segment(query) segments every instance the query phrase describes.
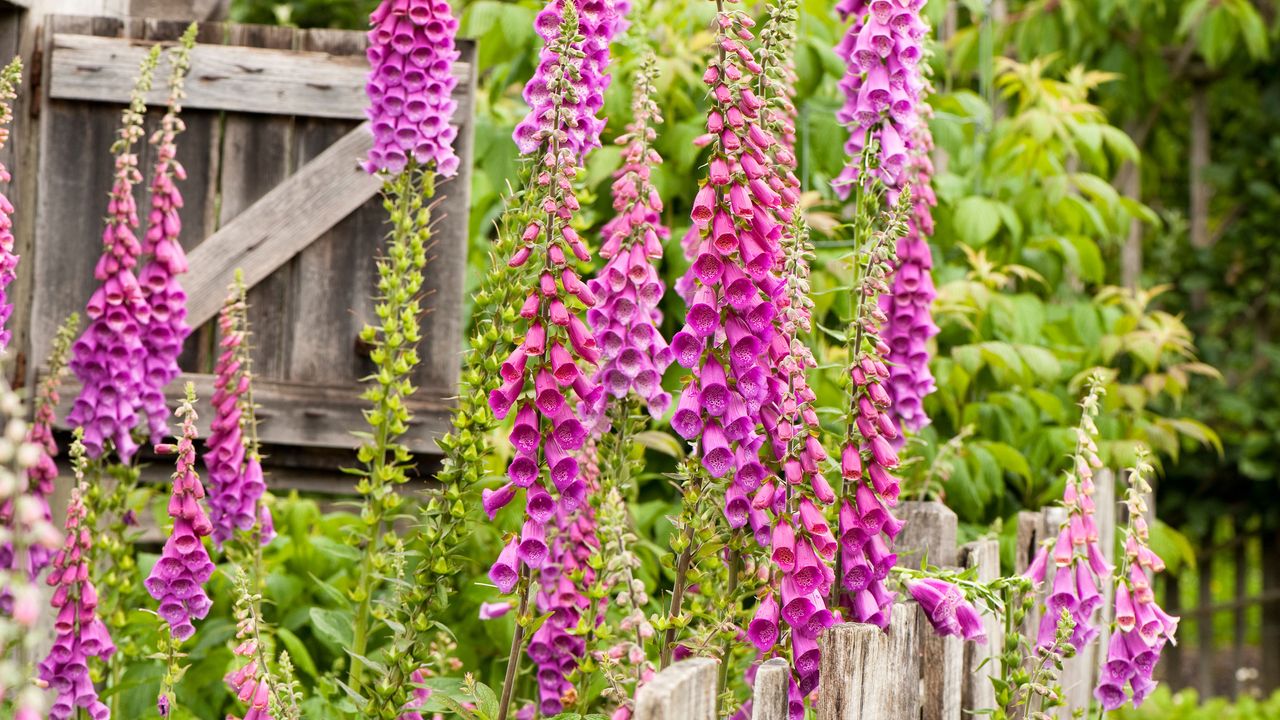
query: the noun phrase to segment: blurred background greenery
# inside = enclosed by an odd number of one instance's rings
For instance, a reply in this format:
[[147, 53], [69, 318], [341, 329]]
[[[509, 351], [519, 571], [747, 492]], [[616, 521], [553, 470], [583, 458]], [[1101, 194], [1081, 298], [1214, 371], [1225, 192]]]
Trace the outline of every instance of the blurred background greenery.
[[[934, 0], [926, 6], [938, 36], [932, 59], [938, 198], [935, 256], [938, 390], [927, 403], [935, 423], [923, 432], [909, 480], [942, 496], [961, 518], [968, 537], [994, 531], [1007, 537], [1017, 510], [1035, 509], [1058, 498], [1081, 379], [1091, 368], [1106, 368], [1109, 375], [1103, 453], [1110, 465], [1123, 468], [1141, 442], [1160, 453], [1157, 544], [1176, 574], [1165, 595], [1172, 608], [1214, 607], [1217, 611], [1184, 620], [1184, 649], [1164, 668], [1174, 681], [1215, 695], [1260, 692], [1280, 685], [1280, 433], [1280, 61], [1280, 7], [1272, 0]], [[637, 0], [633, 29], [615, 47], [614, 81], [606, 101], [606, 146], [592, 154], [585, 172], [584, 229], [596, 229], [609, 216], [608, 182], [620, 153], [608, 142], [628, 121], [628, 90], [641, 42], [657, 47], [661, 72], [659, 104], [666, 118], [657, 146], [666, 161], [657, 174], [674, 240], [683, 234], [702, 159], [692, 141], [703, 129], [702, 71], [713, 4], [704, 0]], [[479, 281], [507, 183], [521, 170], [510, 132], [525, 110], [519, 92], [536, 56], [535, 1], [458, 0], [462, 35], [479, 40], [481, 84], [476, 108], [470, 283]], [[827, 184], [840, 170], [845, 132], [833, 119], [843, 67], [832, 50], [842, 30], [828, 2], [802, 0], [797, 52], [800, 167], [809, 222], [821, 248], [814, 283], [821, 325], [842, 326], [839, 211]], [[234, 21], [361, 29], [373, 0], [234, 0]], [[646, 538], [660, 543], [672, 494], [656, 472], [636, 501]], [[831, 399], [840, 343], [820, 332], [813, 340], [824, 368], [814, 387]], [[662, 269], [669, 282], [683, 273], [686, 264], [673, 239]], [[1202, 717], [1180, 709], [1185, 698], [1151, 703], [1168, 711], [1145, 717]], [[1206, 643], [1219, 649], [1207, 675], [1192, 660]], [[1275, 702], [1269, 707], [1238, 718], [1276, 717]], [[669, 317], [681, 316], [672, 293]]]

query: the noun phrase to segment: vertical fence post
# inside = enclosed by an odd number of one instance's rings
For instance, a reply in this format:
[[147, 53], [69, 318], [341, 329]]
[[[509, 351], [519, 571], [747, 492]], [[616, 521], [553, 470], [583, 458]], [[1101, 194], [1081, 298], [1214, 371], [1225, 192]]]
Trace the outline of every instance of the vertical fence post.
[[920, 717], [919, 657], [916, 634], [918, 607], [915, 603], [900, 603], [894, 606], [890, 627], [884, 633], [875, 626], [847, 623], [831, 627], [823, 633], [820, 642], [822, 653], [821, 667], [822, 687], [816, 710], [816, 720], [905, 720]]
[[1261, 548], [1263, 583], [1263, 594], [1266, 599], [1261, 607], [1262, 619], [1261, 646], [1262, 650], [1261, 671], [1260, 675], [1262, 691], [1268, 694], [1280, 689], [1280, 597], [1276, 597], [1280, 590], [1280, 528], [1273, 528], [1263, 532], [1261, 538]]
[[1234, 552], [1234, 571], [1235, 575], [1234, 596], [1237, 603], [1234, 610], [1234, 627], [1232, 657], [1233, 661], [1232, 665], [1237, 671], [1231, 686], [1231, 697], [1238, 700], [1241, 694], [1244, 676], [1237, 672], [1245, 668], [1244, 652], [1247, 630], [1247, 617], [1250, 607], [1245, 601], [1248, 591], [1247, 585], [1248, 569], [1248, 542], [1250, 538], [1246, 535], [1243, 520], [1237, 517], [1235, 521], [1234, 536], [1235, 545]]
[[788, 662], [781, 658], [773, 658], [760, 665], [757, 669], [753, 691], [752, 720], [789, 720], [789, 702], [788, 689], [791, 672]]
[[[994, 689], [988, 677], [999, 672], [998, 664], [1004, 641], [1004, 630], [1001, 618], [992, 613], [984, 613], [983, 620], [988, 640], [985, 645], [970, 643], [965, 644], [962, 680], [961, 707], [964, 717], [972, 717], [977, 711], [995, 708], [996, 702]], [[988, 584], [1000, 577], [1000, 564], [999, 541], [988, 539], [967, 544], [961, 548], [960, 561], [965, 568], [977, 568], [976, 581]]]
[[1205, 552], [1201, 557], [1198, 569], [1199, 577], [1198, 607], [1196, 612], [1197, 634], [1197, 689], [1201, 697], [1206, 699], [1212, 696], [1215, 690], [1213, 677], [1214, 639], [1213, 623], [1214, 619], [1212, 583], [1213, 579], [1213, 555]]
[[717, 661], [709, 658], [692, 658], [674, 664], [659, 673], [637, 692], [635, 714], [636, 720], [716, 720]]
[[[919, 652], [923, 660], [921, 668], [923, 690], [922, 697], [922, 720], [960, 720], [961, 685], [964, 655], [963, 640], [955, 636], [940, 637], [935, 633], [923, 613], [918, 613], [917, 635]], [[924, 559], [934, 566], [945, 567], [957, 565], [957, 515], [940, 502], [904, 502], [899, 506], [898, 514], [906, 523], [895, 544], [900, 564], [907, 567], [919, 566]]]

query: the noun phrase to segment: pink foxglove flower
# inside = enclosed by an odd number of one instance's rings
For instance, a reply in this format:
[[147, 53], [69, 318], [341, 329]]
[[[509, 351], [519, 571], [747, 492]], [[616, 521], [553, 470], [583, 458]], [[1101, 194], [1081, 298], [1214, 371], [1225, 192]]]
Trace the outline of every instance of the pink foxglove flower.
[[1079, 652], [1099, 634], [1092, 618], [1104, 601], [1098, 583], [1113, 570], [1103, 554], [1094, 515], [1094, 472], [1102, 467], [1096, 440], [1098, 430], [1094, 419], [1100, 410], [1100, 401], [1103, 391], [1101, 380], [1095, 377], [1090, 380], [1088, 391], [1081, 404], [1082, 412], [1080, 424], [1075, 430], [1077, 445], [1068, 474], [1063, 503], [1068, 515], [1055, 541], [1040, 548], [1026, 574], [1036, 583], [1051, 582], [1038, 634], [1038, 646], [1047, 647], [1053, 644], [1057, 628], [1057, 620], [1064, 609], [1071, 613], [1075, 626], [1070, 642]]
[[[11, 337], [7, 322], [12, 313], [13, 305], [8, 296], [8, 288], [16, 277], [16, 269], [19, 258], [14, 252], [15, 239], [12, 230], [13, 205], [4, 194], [0, 192], [0, 354], [6, 350]], [[16, 87], [21, 79], [21, 63], [16, 61], [5, 68], [0, 79], [0, 149], [8, 142], [10, 131], [8, 127], [13, 118], [10, 102], [16, 98]], [[8, 170], [0, 163], [0, 182], [9, 183], [12, 179]]]
[[[571, 131], [579, 127], [583, 110], [575, 104], [586, 92], [583, 73], [584, 58], [574, 44], [579, 23], [576, 5], [552, 0], [538, 16], [538, 32], [548, 41], [541, 54], [542, 66], [530, 84], [541, 83], [549, 124], [535, 131], [536, 143], [528, 155], [536, 165], [533, 186], [525, 199], [536, 218], [523, 229], [520, 245], [507, 264], [516, 269], [531, 261], [540, 272], [519, 313], [526, 324], [523, 341], [500, 366], [503, 385], [490, 392], [489, 405], [499, 419], [515, 411], [510, 440], [514, 453], [507, 472], [512, 487], [526, 489], [526, 519], [519, 538], [509, 542], [491, 569], [490, 577], [503, 592], [509, 592], [527, 572], [543, 568], [550, 558], [547, 527], [557, 511], [571, 512], [585, 502], [588, 487], [580, 475], [576, 453], [588, 439], [588, 431], [578, 417], [579, 406], [591, 407], [600, 401], [603, 391], [581, 368], [599, 360], [596, 342], [582, 318], [582, 306], [590, 306], [595, 298], [570, 264], [571, 257], [583, 263], [591, 259], [585, 243], [571, 225], [579, 206], [572, 183], [580, 160], [570, 141]], [[505, 487], [488, 496], [486, 511], [492, 514], [517, 494]]]
[[111, 711], [99, 698], [89, 673], [88, 663], [91, 656], [106, 662], [116, 650], [108, 630], [97, 614], [98, 596], [89, 574], [94, 531], [86, 522], [86, 509], [82, 499], [85, 487], [82, 480], [78, 488], [73, 488], [65, 522], [66, 542], [54, 557], [47, 583], [55, 589], [50, 603], [57, 612], [54, 624], [55, 639], [47, 657], [39, 665], [39, 676], [57, 696], [48, 714], [51, 720], [71, 720], [81, 708], [94, 720], [107, 720]]
[[130, 106], [124, 111], [122, 125], [112, 151], [115, 156], [115, 175], [107, 211], [107, 222], [103, 235], [104, 251], [95, 268], [95, 277], [101, 284], [87, 303], [88, 326], [73, 347], [71, 367], [83, 386], [68, 416], [69, 423], [84, 430], [83, 443], [90, 458], [99, 458], [110, 446], [126, 464], [138, 449], [130, 433], [138, 423], [148, 385], [145, 370], [147, 350], [141, 339], [150, 321], [151, 308], [134, 273], [142, 248], [135, 234], [140, 222], [132, 189], [142, 180], [134, 148], [144, 133], [145, 96], [151, 87], [159, 51], [154, 51], [143, 63]]
[[214, 542], [220, 547], [234, 536], [235, 532], [257, 530], [259, 543], [266, 545], [275, 537], [270, 511], [262, 501], [266, 488], [256, 436], [254, 410], [252, 399], [247, 308], [243, 285], [238, 278], [219, 315], [220, 353], [215, 368], [214, 392], [212, 402], [215, 413], [203, 458], [209, 482], [209, 503]]
[[451, 70], [459, 55], [454, 45], [458, 22], [446, 0], [383, 0], [370, 17], [368, 59], [372, 69], [366, 88], [370, 101], [369, 115], [375, 142], [364, 167], [371, 173], [383, 171], [398, 175], [411, 159], [422, 165], [433, 165], [436, 172], [446, 177], [455, 175], [460, 164], [452, 146], [458, 132], [451, 122], [457, 106], [452, 94], [457, 82]]
[[1132, 473], [1126, 498], [1129, 520], [1126, 536], [1124, 559], [1116, 574], [1114, 625], [1095, 696], [1106, 710], [1116, 710], [1130, 698], [1135, 708], [1140, 706], [1157, 684], [1151, 677], [1166, 643], [1174, 643], [1179, 619], [1166, 613], [1156, 602], [1152, 588], [1153, 577], [1164, 569], [1164, 561], [1149, 547], [1149, 530], [1145, 516], [1148, 510], [1145, 497], [1152, 491], [1147, 476], [1154, 470], [1144, 453]]
[[[515, 127], [513, 138], [522, 154], [534, 153], [542, 143], [542, 138], [559, 126], [564, 132], [563, 144], [580, 160], [600, 144], [600, 136], [606, 121], [598, 117], [611, 76], [607, 73], [612, 39], [626, 25], [623, 16], [630, 5], [618, 0], [551, 0], [535, 19], [535, 29], [545, 44], [533, 76], [524, 89], [524, 98], [529, 107], [527, 116]], [[567, 4], [572, 5], [579, 43], [567, 38], [566, 50], [580, 57], [577, 92], [571, 97], [553, 101], [554, 92], [550, 86], [556, 82], [547, 72], [558, 62], [552, 49], [560, 35]], [[565, 123], [564, 113], [570, 114], [572, 121]]]
[[653, 264], [662, 257], [662, 246], [670, 232], [661, 222], [662, 200], [651, 180], [651, 172], [662, 160], [652, 145], [656, 135], [653, 125], [663, 122], [653, 96], [653, 63], [648, 63], [636, 76], [633, 104], [633, 122], [617, 141], [625, 147], [622, 167], [614, 173], [613, 206], [616, 214], [603, 228], [604, 241], [599, 254], [607, 261], [597, 276], [587, 284], [597, 304], [586, 314], [603, 357], [595, 378], [614, 399], [633, 393], [640, 398], [653, 416], [662, 417], [672, 399], [661, 387], [661, 376], [671, 362], [670, 350], [658, 329], [663, 317], [658, 307], [665, 289]]
[[203, 587], [215, 569], [201, 539], [211, 534], [213, 528], [200, 502], [205, 497], [204, 489], [195, 470], [196, 456], [194, 445], [196, 435], [193, 387], [188, 384], [187, 399], [176, 413], [182, 418], [182, 435], [177, 445], [156, 445], [156, 452], [162, 454], [177, 452], [176, 470], [173, 476], [173, 487], [168, 509], [173, 525], [160, 557], [144, 584], [149, 594], [159, 602], [158, 614], [169, 626], [172, 637], [180, 641], [189, 638], [195, 631], [193, 620], [205, 618], [212, 603]]
[[956, 635], [967, 641], [986, 643], [985, 630], [981, 616], [977, 610], [966, 598], [960, 588], [951, 583], [936, 578], [926, 578], [918, 580], [908, 581], [906, 585], [908, 592], [918, 604], [939, 636]]

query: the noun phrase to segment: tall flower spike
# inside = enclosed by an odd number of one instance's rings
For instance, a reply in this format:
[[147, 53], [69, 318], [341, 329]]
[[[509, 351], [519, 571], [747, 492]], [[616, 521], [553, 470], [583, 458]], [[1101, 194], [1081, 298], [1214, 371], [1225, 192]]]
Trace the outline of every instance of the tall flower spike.
[[[58, 390], [64, 377], [71, 345], [79, 325], [79, 314], [73, 313], [58, 331], [37, 390], [33, 423], [27, 432], [26, 441], [37, 453], [34, 463], [25, 469], [25, 479], [16, 484], [14, 497], [0, 499], [0, 526], [13, 528], [30, 538], [48, 534], [41, 529], [51, 527], [52, 518], [49, 503], [58, 473], [55, 459], [58, 449], [53, 433], [59, 395]], [[40, 542], [28, 544], [16, 543], [11, 539], [0, 546], [0, 571], [23, 574], [29, 582], [35, 582], [51, 560], [53, 549]], [[0, 612], [15, 613], [13, 596], [6, 584], [0, 587]]]
[[[528, 115], [515, 127], [513, 138], [522, 155], [536, 152], [546, 135], [556, 129], [564, 131], [562, 145], [581, 160], [593, 149], [600, 146], [600, 135], [607, 121], [597, 116], [604, 105], [604, 95], [612, 77], [607, 73], [612, 39], [626, 26], [624, 15], [630, 4], [622, 0], [551, 0], [535, 20], [535, 29], [545, 44], [533, 76], [524, 89], [524, 98], [529, 107]], [[554, 101], [551, 85], [557, 82], [548, 72], [557, 61], [547, 51], [557, 40], [562, 30], [562, 18], [571, 4], [576, 25], [568, 31], [567, 50], [581, 59], [578, 65], [579, 91], [569, 100]]]
[[663, 161], [652, 146], [657, 134], [653, 126], [663, 122], [655, 100], [656, 61], [651, 51], [645, 54], [635, 78], [633, 94], [633, 121], [617, 142], [624, 146], [622, 167], [615, 172], [612, 188], [615, 216], [601, 229], [604, 240], [599, 254], [607, 261], [596, 277], [587, 284], [597, 303], [587, 314], [601, 352], [601, 363], [595, 378], [611, 397], [621, 398], [633, 392], [656, 418], [663, 416], [670, 404], [672, 397], [661, 388], [661, 377], [672, 360], [670, 351], [658, 328], [663, 318], [659, 306], [665, 288], [653, 264], [662, 258], [662, 245], [669, 237], [669, 229], [661, 223], [662, 200], [651, 178], [652, 169]]
[[192, 22], [171, 54], [168, 107], [160, 126], [149, 142], [155, 147], [156, 157], [150, 189], [150, 210], [141, 252], [151, 257], [138, 276], [142, 294], [149, 307], [149, 320], [142, 331], [143, 361], [143, 386], [140, 392], [140, 401], [147, 416], [152, 440], [157, 442], [168, 434], [164, 388], [181, 373], [177, 361], [191, 329], [186, 322], [186, 294], [176, 277], [188, 271], [187, 259], [180, 242], [182, 197], [175, 182], [186, 178], [185, 168], [178, 162], [176, 138], [186, 127], [180, 117], [182, 101], [185, 97], [185, 78], [190, 66], [190, 52], [195, 43], [197, 25]]
[[[895, 594], [886, 589], [884, 582], [897, 559], [891, 547], [903, 524], [890, 513], [898, 498], [900, 486], [894, 474], [900, 460], [891, 442], [899, 435], [885, 385], [890, 373], [882, 358], [889, 352], [880, 335], [883, 315], [877, 304], [879, 296], [888, 290], [888, 277], [895, 262], [897, 241], [905, 231], [905, 217], [911, 193], [903, 192], [891, 210], [879, 214], [879, 228], [867, 238], [867, 248], [853, 258], [861, 277], [855, 287], [855, 315], [847, 331], [851, 364], [849, 369], [850, 405], [846, 426], [846, 441], [841, 453], [841, 472], [845, 484], [839, 510], [840, 553], [836, 569], [844, 605], [854, 621], [887, 627]], [[877, 197], [862, 198], [858, 212], [865, 213], [879, 201]]]
[[86, 510], [83, 500], [87, 487], [84, 481], [85, 449], [79, 438], [83, 431], [77, 430], [77, 438], [71, 449], [77, 484], [72, 490], [65, 523], [66, 543], [54, 557], [47, 583], [55, 589], [50, 603], [57, 611], [54, 624], [55, 638], [48, 655], [39, 665], [40, 678], [57, 694], [49, 713], [50, 720], [68, 720], [77, 715], [77, 708], [85, 709], [92, 720], [105, 720], [110, 717], [110, 709], [99, 699], [89, 674], [88, 658], [95, 657], [106, 662], [115, 651], [108, 629], [97, 615], [97, 592], [89, 575], [93, 541], [93, 528], [86, 523]]
[[90, 458], [99, 458], [110, 444], [126, 464], [138, 449], [130, 433], [138, 423], [143, 391], [148, 387], [143, 370], [147, 351], [141, 339], [150, 319], [150, 309], [134, 272], [142, 249], [135, 235], [139, 220], [132, 188], [142, 180], [134, 147], [144, 134], [145, 98], [150, 89], [161, 49], [156, 45], [142, 62], [129, 107], [122, 113], [122, 125], [112, 151], [115, 156], [115, 178], [110, 195], [107, 223], [103, 234], [104, 252], [96, 265], [95, 276], [101, 284], [87, 303], [88, 327], [74, 345], [71, 368], [83, 386], [68, 416], [70, 424], [84, 429], [83, 443]]
[[[16, 277], [16, 267], [20, 258], [14, 253], [14, 236], [12, 230], [12, 217], [14, 209], [8, 198], [0, 192], [0, 355], [6, 350], [11, 336], [7, 323], [14, 307], [8, 296], [8, 287]], [[13, 118], [11, 103], [17, 96], [17, 88], [21, 82], [22, 64], [20, 58], [16, 57], [0, 72], [0, 149], [8, 142], [10, 132], [8, 127]], [[12, 179], [7, 169], [0, 163], [0, 182], [7, 183]]]
[[375, 143], [364, 165], [368, 172], [401, 173], [411, 159], [445, 177], [456, 175], [460, 160], [452, 148], [458, 130], [450, 124], [457, 106], [451, 95], [457, 83], [451, 68], [460, 55], [454, 47], [458, 24], [446, 0], [383, 0], [370, 16], [368, 59], [371, 71], [366, 88], [370, 101], [368, 112]]
[[[1045, 648], [1053, 643], [1058, 615], [1064, 610], [1070, 611], [1075, 626], [1070, 641], [1079, 652], [1100, 633], [1093, 621], [1093, 616], [1104, 601], [1098, 589], [1100, 580], [1110, 574], [1112, 569], [1102, 552], [1099, 535], [1094, 516], [1094, 472], [1102, 466], [1096, 441], [1098, 430], [1095, 419], [1099, 412], [1104, 389], [1104, 379], [1096, 374], [1089, 379], [1086, 394], [1081, 403], [1081, 420], [1075, 431], [1077, 443], [1068, 471], [1062, 504], [1068, 516], [1056, 539], [1040, 548], [1026, 574], [1037, 584], [1049, 579], [1052, 583], [1046, 600], [1038, 635], [1038, 645]], [[1049, 570], [1053, 571], [1052, 579], [1047, 577]]]
[[261, 618], [258, 610], [263, 598], [252, 591], [248, 578], [241, 569], [236, 579], [236, 604], [234, 614], [237, 621], [236, 645], [232, 654], [247, 661], [227, 674], [224, 679], [239, 702], [247, 706], [244, 716], [228, 715], [226, 720], [272, 720], [271, 706], [280, 702], [276, 691], [277, 685], [270, 676], [267, 658], [261, 640]]
[[201, 540], [212, 533], [212, 526], [200, 502], [205, 496], [204, 489], [195, 470], [196, 456], [194, 441], [197, 435], [194, 386], [188, 382], [185, 400], [175, 413], [182, 419], [182, 435], [176, 445], [156, 445], [157, 454], [177, 453], [176, 469], [173, 475], [173, 487], [168, 509], [173, 525], [160, 557], [144, 584], [149, 594], [159, 602], [158, 614], [169, 626], [171, 636], [178, 641], [187, 640], [195, 631], [193, 620], [204, 618], [212, 604], [203, 587], [215, 569]]
[[237, 531], [255, 531], [260, 544], [267, 545], [275, 535], [270, 511], [262, 501], [266, 489], [256, 431], [255, 409], [252, 396], [252, 379], [246, 292], [241, 273], [238, 271], [219, 316], [220, 352], [215, 368], [214, 392], [212, 402], [215, 413], [203, 458], [209, 483], [209, 503], [214, 542], [220, 547], [231, 539]]
[[1174, 643], [1179, 618], [1169, 615], [1156, 602], [1152, 588], [1153, 577], [1164, 569], [1164, 561], [1149, 547], [1149, 530], [1146, 518], [1149, 509], [1146, 499], [1152, 491], [1148, 478], [1154, 470], [1144, 447], [1129, 475], [1129, 484], [1125, 501], [1128, 517], [1125, 535], [1124, 556], [1115, 573], [1116, 586], [1114, 623], [1106, 657], [1094, 695], [1106, 710], [1116, 710], [1130, 698], [1135, 708], [1140, 706], [1157, 685], [1151, 676], [1166, 643]]

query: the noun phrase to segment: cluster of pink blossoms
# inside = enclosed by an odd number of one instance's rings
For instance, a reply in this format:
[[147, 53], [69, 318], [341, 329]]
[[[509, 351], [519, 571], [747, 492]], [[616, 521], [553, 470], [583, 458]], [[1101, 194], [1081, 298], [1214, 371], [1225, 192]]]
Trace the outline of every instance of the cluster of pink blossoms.
[[248, 709], [242, 719], [229, 714], [227, 720], [271, 720], [272, 716], [269, 708], [270, 692], [270, 679], [263, 673], [258, 661], [258, 641], [251, 631], [251, 619], [240, 620], [241, 632], [237, 634], [241, 641], [233, 651], [234, 655], [249, 660], [246, 664], [228, 673], [223, 679], [239, 701], [247, 705]]
[[1110, 638], [1107, 655], [1095, 695], [1107, 711], [1116, 710], [1126, 702], [1126, 683], [1134, 706], [1139, 707], [1158, 684], [1151, 677], [1165, 645], [1174, 642], [1179, 619], [1166, 613], [1156, 602], [1151, 584], [1155, 574], [1164, 571], [1164, 562], [1149, 546], [1149, 530], [1145, 516], [1147, 509], [1145, 496], [1152, 491], [1146, 477], [1153, 469], [1145, 458], [1140, 458], [1138, 467], [1133, 471], [1126, 503], [1129, 514], [1129, 526], [1125, 544], [1124, 565], [1128, 565], [1128, 572], [1120, 571], [1115, 590], [1115, 627]]
[[920, 606], [926, 617], [939, 636], [958, 636], [967, 641], [985, 643], [987, 638], [981, 616], [956, 585], [946, 581], [934, 578], [926, 578], [908, 582], [906, 586], [909, 594]]
[[51, 720], [68, 720], [77, 715], [77, 708], [84, 709], [93, 720], [105, 720], [110, 717], [110, 710], [99, 698], [88, 671], [88, 658], [93, 657], [106, 661], [116, 651], [108, 630], [96, 613], [98, 600], [96, 590], [89, 576], [89, 567], [92, 554], [92, 527], [86, 524], [86, 509], [83, 501], [84, 483], [77, 488], [73, 488], [65, 522], [66, 542], [54, 557], [47, 584], [55, 588], [50, 603], [57, 611], [54, 627], [55, 639], [47, 657], [39, 664], [39, 677], [57, 694], [48, 715]]
[[177, 445], [156, 445], [158, 454], [178, 453], [168, 511], [173, 523], [173, 528], [163, 547], [161, 555], [144, 584], [150, 595], [159, 602], [158, 614], [170, 627], [172, 638], [184, 641], [196, 632], [192, 620], [204, 618], [212, 604], [203, 586], [210, 578], [215, 568], [201, 540], [212, 533], [213, 528], [200, 502], [206, 493], [195, 470], [196, 454], [194, 446], [196, 413], [191, 406], [192, 401], [190, 389], [188, 399], [178, 410], [182, 420], [182, 435]]
[[669, 230], [661, 223], [662, 200], [651, 180], [652, 169], [663, 162], [652, 145], [657, 133], [652, 126], [662, 120], [652, 96], [652, 79], [641, 73], [637, 77], [633, 107], [634, 119], [618, 142], [624, 145], [623, 164], [615, 173], [612, 187], [615, 216], [602, 227], [604, 241], [599, 253], [606, 261], [598, 276], [587, 283], [598, 302], [586, 314], [601, 352], [601, 363], [595, 378], [614, 399], [635, 392], [655, 418], [664, 415], [672, 399], [661, 387], [661, 376], [671, 362], [671, 354], [658, 329], [663, 317], [658, 307], [665, 289], [653, 263], [663, 256], [662, 244], [669, 236]]
[[542, 56], [550, 126], [539, 134], [531, 199], [540, 217], [526, 225], [520, 245], [509, 261], [510, 267], [522, 267], [536, 255], [535, 267], [542, 269], [519, 314], [528, 323], [523, 341], [500, 367], [504, 384], [490, 393], [489, 405], [499, 419], [517, 410], [509, 438], [515, 454], [508, 468], [509, 482], [500, 489], [484, 492], [484, 506], [490, 517], [513, 499], [519, 487], [526, 490], [527, 517], [520, 535], [507, 544], [490, 570], [490, 577], [505, 594], [514, 590], [525, 569], [538, 570], [550, 559], [546, 527], [559, 510], [571, 512], [586, 500], [586, 489], [575, 454], [587, 441], [588, 431], [577, 416], [577, 405], [589, 410], [602, 400], [603, 390], [579, 369], [579, 361], [594, 365], [601, 355], [576, 305], [593, 306], [595, 297], [569, 264], [570, 256], [584, 262], [590, 259], [586, 245], [569, 224], [579, 207], [572, 182], [580, 159], [569, 142], [570, 131], [580, 124], [578, 100], [587, 91], [582, 78], [583, 58], [573, 45], [579, 22], [574, 4], [553, 1], [538, 15], [538, 30], [546, 41]]
[[1096, 441], [1098, 431], [1094, 419], [1099, 411], [1102, 387], [1094, 381], [1081, 404], [1082, 410], [1080, 425], [1076, 428], [1077, 448], [1064, 492], [1063, 505], [1069, 514], [1051, 547], [1047, 545], [1040, 548], [1025, 574], [1038, 585], [1046, 580], [1051, 560], [1054, 570], [1038, 633], [1037, 646], [1048, 647], [1054, 643], [1058, 619], [1064, 609], [1072, 615], [1075, 626], [1070, 642], [1079, 652], [1100, 633], [1092, 618], [1104, 601], [1098, 585], [1100, 579], [1108, 577], [1112, 569], [1102, 552], [1094, 514], [1094, 471], [1102, 466]]
[[[606, 121], [598, 117], [611, 76], [606, 71], [609, 60], [609, 48], [613, 39], [626, 25], [624, 17], [629, 5], [625, 0], [552, 0], [535, 19], [535, 30], [545, 43], [533, 76], [525, 86], [523, 96], [529, 108], [528, 114], [515, 128], [513, 138], [522, 155], [537, 152], [551, 132], [564, 132], [563, 144], [580, 158], [601, 144], [600, 137]], [[558, 97], [549, 71], [559, 63], [561, 52], [552, 52], [552, 45], [560, 34], [566, 3], [573, 5], [573, 15], [576, 19], [575, 33], [582, 38], [581, 42], [566, 41], [566, 51], [578, 57], [579, 87], [573, 98]], [[575, 121], [565, 124], [562, 117], [567, 111]]]
[[239, 287], [229, 296], [219, 316], [220, 344], [222, 349], [215, 367], [214, 393], [212, 399], [215, 414], [203, 457], [209, 481], [209, 500], [213, 539], [220, 547], [232, 538], [237, 530], [248, 531], [259, 525], [259, 542], [265, 546], [275, 535], [271, 512], [261, 501], [266, 488], [257, 444], [244, 434], [244, 424], [254, 422], [250, 389], [249, 356], [244, 317], [245, 303]]
[[191, 330], [186, 321], [186, 294], [176, 277], [188, 271], [187, 259], [180, 243], [182, 198], [174, 179], [186, 179], [185, 169], [176, 160], [176, 136], [182, 130], [177, 97], [171, 103], [153, 140], [157, 154], [150, 191], [150, 212], [141, 252], [151, 257], [138, 276], [143, 295], [149, 307], [149, 321], [142, 333], [144, 385], [140, 392], [140, 401], [148, 419], [152, 439], [159, 439], [168, 433], [164, 388], [181, 373], [177, 362], [184, 342]]
[[[14, 252], [15, 239], [12, 230], [14, 208], [9, 200], [4, 194], [0, 192], [0, 353], [4, 352], [12, 335], [6, 323], [13, 311], [13, 305], [8, 296], [8, 287], [16, 277], [16, 268], [20, 258]], [[0, 149], [8, 143], [10, 132], [8, 125], [12, 120], [11, 101], [16, 98], [16, 84], [19, 79], [20, 65], [16, 71], [12, 64], [6, 71], [6, 76], [0, 84]], [[0, 163], [0, 183], [9, 183], [12, 178], [6, 167]], [[7, 76], [9, 72], [13, 72], [13, 78]]]
[[[102, 283], [88, 301], [86, 312], [90, 323], [74, 345], [70, 366], [83, 385], [68, 417], [70, 424], [84, 428], [83, 443], [90, 458], [101, 457], [109, 441], [122, 462], [128, 462], [138, 449], [130, 433], [138, 422], [138, 415], [148, 384], [143, 371], [147, 352], [142, 340], [142, 334], [150, 320], [151, 308], [134, 273], [142, 248], [135, 234], [140, 223], [132, 187], [142, 180], [133, 148], [143, 132], [141, 114], [134, 106], [125, 112], [125, 121], [114, 149], [116, 172], [108, 206], [108, 220], [103, 235], [105, 250], [95, 268], [95, 277]], [[141, 84], [149, 88], [150, 82], [145, 73]]]
[[452, 68], [459, 55], [454, 45], [458, 24], [446, 0], [383, 0], [370, 17], [368, 58], [372, 70], [366, 89], [371, 103], [368, 111], [375, 143], [364, 166], [369, 173], [384, 171], [398, 175], [412, 159], [423, 165], [434, 163], [435, 171], [447, 178], [456, 174], [460, 162], [453, 149], [457, 131], [450, 123], [457, 106], [451, 95], [456, 83]]

